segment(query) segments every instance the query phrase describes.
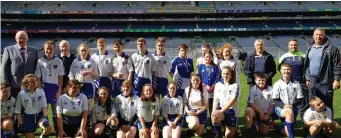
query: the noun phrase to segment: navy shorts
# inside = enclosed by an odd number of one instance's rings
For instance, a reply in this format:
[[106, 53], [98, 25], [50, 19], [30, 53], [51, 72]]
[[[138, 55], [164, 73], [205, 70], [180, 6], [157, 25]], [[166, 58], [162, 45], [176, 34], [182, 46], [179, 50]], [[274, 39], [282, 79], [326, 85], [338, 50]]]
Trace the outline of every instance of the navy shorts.
[[[275, 105], [275, 110], [274, 110], [277, 116], [280, 118], [281, 122], [285, 122], [285, 118], [282, 118], [280, 115], [280, 113], [282, 109], [280, 107], [276, 106]], [[293, 122], [295, 125], [297, 117], [298, 113], [298, 108], [296, 107], [293, 108], [294, 118], [294, 122]]]
[[[153, 122], [145, 122], [145, 124], [148, 130], [149, 129], [152, 127]], [[140, 121], [138, 123], [138, 130], [141, 130], [143, 127]]]
[[58, 91], [59, 87], [57, 84], [53, 84], [44, 82], [43, 85], [43, 89], [45, 93], [46, 99], [48, 104], [56, 104], [57, 100], [55, 97], [55, 96]]
[[112, 98], [114, 98], [121, 93], [121, 87], [124, 80], [117, 79], [113, 79], [112, 82], [112, 89], [111, 94]]
[[168, 82], [168, 78], [165, 78], [157, 77], [157, 83], [155, 93], [157, 94], [161, 94], [162, 96], [162, 97], [168, 94], [168, 88], [167, 90]]
[[93, 84], [91, 83], [83, 83], [83, 85], [80, 90], [81, 93], [85, 94], [88, 99], [94, 98], [95, 94], [95, 88]]
[[151, 80], [149, 78], [145, 78], [137, 76], [135, 76], [134, 83], [134, 88], [133, 92], [135, 96], [136, 95], [140, 97], [141, 95], [142, 89], [144, 85], [150, 83], [151, 85]]
[[[199, 117], [199, 123], [202, 124], [206, 124], [207, 122], [207, 110], [203, 111], [198, 117]], [[190, 117], [188, 116], [190, 115], [186, 114], [185, 118]]]
[[38, 124], [41, 118], [42, 119], [44, 117], [43, 114], [43, 112], [39, 112], [41, 113], [33, 114], [29, 114], [23, 113], [23, 124], [26, 131], [24, 132], [27, 133], [34, 133], [38, 127]]
[[[238, 117], [235, 117], [235, 113], [233, 109], [229, 109], [225, 111], [224, 114], [224, 118], [223, 122], [225, 126], [232, 127], [237, 127], [238, 125]], [[219, 107], [218, 109], [220, 110], [221, 108]]]
[[[174, 121], [178, 115], [179, 114], [170, 114], [169, 113], [168, 118], [171, 122], [175, 122]], [[177, 121], [176, 126], [178, 126], [182, 127], [183, 122], [182, 124], [182, 119], [181, 117], [179, 121], [178, 119], [178, 123]], [[165, 119], [163, 119], [163, 125], [165, 126], [169, 126], [169, 125]]]
[[64, 122], [63, 126], [63, 130], [67, 136], [68, 137], [74, 137], [75, 136], [77, 132], [80, 127], [81, 124], [65, 124]]

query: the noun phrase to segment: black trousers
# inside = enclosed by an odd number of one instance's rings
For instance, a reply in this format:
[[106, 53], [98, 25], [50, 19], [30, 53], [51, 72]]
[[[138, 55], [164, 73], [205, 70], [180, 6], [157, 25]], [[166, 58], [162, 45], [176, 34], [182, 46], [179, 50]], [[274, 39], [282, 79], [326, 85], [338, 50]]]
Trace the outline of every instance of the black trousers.
[[325, 104], [326, 105], [331, 109], [333, 114], [334, 114], [333, 107], [333, 99], [334, 91], [332, 87], [332, 83], [328, 84], [326, 84], [316, 83], [316, 77], [311, 77], [310, 81], [310, 85], [308, 89], [309, 89], [309, 100], [312, 96], [316, 96], [320, 98]]
[[301, 84], [302, 94], [303, 92], [304, 97], [302, 101], [298, 106], [298, 108], [300, 113], [301, 121], [303, 118], [303, 116], [305, 112], [309, 107], [309, 101], [311, 96], [309, 96], [309, 92], [307, 87], [306, 84]]

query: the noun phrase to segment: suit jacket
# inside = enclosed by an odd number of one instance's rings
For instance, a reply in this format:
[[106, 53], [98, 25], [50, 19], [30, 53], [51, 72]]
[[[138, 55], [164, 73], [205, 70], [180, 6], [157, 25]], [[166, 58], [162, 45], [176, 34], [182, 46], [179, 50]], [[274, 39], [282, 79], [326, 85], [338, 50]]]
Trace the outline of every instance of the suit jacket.
[[37, 62], [38, 58], [38, 53], [37, 49], [33, 48], [34, 47], [27, 46], [27, 59], [25, 63], [22, 58], [19, 49], [17, 45], [11, 45], [13, 46], [6, 47], [4, 50], [2, 58], [2, 64], [1, 68], [2, 80], [5, 82], [9, 83], [12, 88], [20, 88], [22, 79], [23, 79], [26, 74], [34, 74], [35, 72]]

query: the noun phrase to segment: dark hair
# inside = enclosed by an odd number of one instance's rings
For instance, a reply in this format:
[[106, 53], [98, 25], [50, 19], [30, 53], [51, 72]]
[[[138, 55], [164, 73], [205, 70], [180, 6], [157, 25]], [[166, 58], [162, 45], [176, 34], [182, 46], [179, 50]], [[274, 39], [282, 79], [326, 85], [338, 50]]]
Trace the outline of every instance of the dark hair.
[[[204, 105], [203, 96], [203, 86], [201, 82], [201, 79], [200, 74], [192, 73], [190, 77], [191, 80], [193, 77], [198, 77], [200, 79], [199, 88], [201, 99], [202, 105]], [[188, 106], [189, 101], [189, 97], [191, 93], [193, 87], [192, 83], [190, 83], [189, 92], [188, 93], [187, 100], [186, 103], [188, 107], [189, 105]]]
[[4, 82], [0, 84], [0, 87], [1, 89], [10, 87], [9, 83], [5, 82]]
[[230, 72], [231, 76], [230, 80], [229, 81], [230, 84], [236, 83], [236, 77], [235, 79], [236, 73], [235, 75], [235, 70], [230, 67], [226, 66], [224, 66], [221, 71], [225, 69], [226, 69]]
[[64, 87], [64, 92], [63, 93], [67, 92], [65, 93], [67, 93], [69, 88], [74, 85], [78, 86], [80, 89], [82, 86], [82, 85], [78, 80], [74, 79], [73, 80], [69, 80], [69, 81], [65, 88]]
[[117, 44], [122, 46], [123, 44], [121, 40], [115, 40], [111, 43], [114, 45]]
[[294, 41], [298, 43], [298, 40], [296, 39], [290, 39], [288, 42]]
[[255, 73], [254, 76], [254, 78], [262, 78], [267, 79], [267, 75], [264, 73]]
[[[98, 91], [98, 95], [100, 91], [101, 90], [105, 90], [108, 94], [108, 96], [106, 100], [105, 106], [105, 110], [107, 114], [111, 114], [112, 103], [113, 103], [111, 98], [110, 97], [108, 88], [107, 88], [103, 86], [99, 88]], [[102, 102], [101, 104], [101, 100], [98, 100], [98, 105], [101, 106]]]
[[178, 46], [178, 50], [180, 50], [182, 48], [187, 50], [188, 48], [189, 47], [185, 44], [181, 44]]
[[166, 42], [166, 38], [164, 37], [159, 37], [156, 39], [156, 43], [161, 42], [165, 43]]
[[214, 62], [214, 55], [212, 51], [210, 49], [209, 51], [204, 53], [204, 57], [206, 54], [210, 54], [212, 56], [212, 60], [211, 60], [210, 64], [215, 67], [217, 66]]
[[206, 43], [202, 45], [202, 48], [206, 48], [211, 49], [209, 44]]
[[[147, 86], [153, 87], [152, 86], [152, 84], [148, 83], [144, 85], [142, 89], [141, 96], [141, 101], [147, 101], [151, 100], [153, 102], [157, 101], [156, 100], [155, 94], [154, 91], [152, 95], [151, 99], [147, 99], [145, 95], [144, 96], [144, 91]], [[151, 90], [153, 91], [153, 89]]]

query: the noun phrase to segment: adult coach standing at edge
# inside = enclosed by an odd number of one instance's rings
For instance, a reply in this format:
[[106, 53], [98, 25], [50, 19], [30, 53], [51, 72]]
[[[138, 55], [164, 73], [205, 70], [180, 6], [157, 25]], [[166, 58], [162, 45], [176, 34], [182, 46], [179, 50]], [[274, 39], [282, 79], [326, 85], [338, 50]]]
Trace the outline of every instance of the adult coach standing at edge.
[[15, 97], [16, 98], [21, 89], [20, 90], [21, 82], [26, 74], [34, 74], [35, 72], [37, 62], [38, 58], [38, 50], [34, 48], [27, 45], [28, 39], [28, 34], [24, 31], [18, 31], [15, 36], [16, 44], [5, 48], [4, 51], [2, 58], [1, 75], [2, 73], [2, 81], [7, 83], [10, 84], [11, 90], [11, 96]]
[[320, 28], [316, 28], [313, 35], [314, 43], [308, 49], [306, 56], [305, 64], [306, 78], [306, 84], [309, 90], [309, 100], [313, 96], [318, 96], [333, 112], [333, 91], [340, 88], [341, 67], [340, 60], [340, 54], [338, 49], [336, 46], [332, 45], [329, 39], [325, 37], [325, 30]]
[[255, 85], [255, 82], [254, 73], [264, 73], [266, 74], [268, 78], [266, 84], [267, 85], [272, 86], [272, 79], [275, 75], [277, 71], [276, 70], [276, 65], [273, 56], [269, 53], [265, 51], [264, 46], [264, 41], [261, 39], [257, 39], [254, 43], [255, 48], [255, 52], [251, 53], [247, 58], [244, 65], [244, 73], [247, 77], [247, 82], [250, 88]]

